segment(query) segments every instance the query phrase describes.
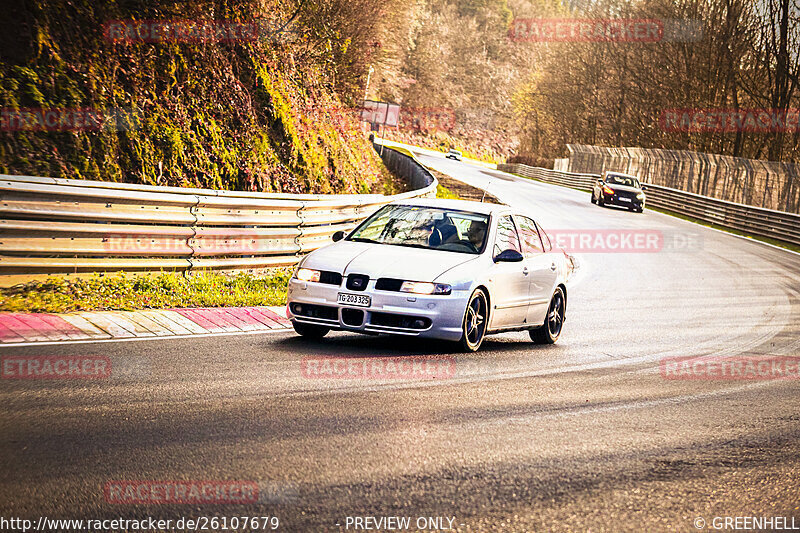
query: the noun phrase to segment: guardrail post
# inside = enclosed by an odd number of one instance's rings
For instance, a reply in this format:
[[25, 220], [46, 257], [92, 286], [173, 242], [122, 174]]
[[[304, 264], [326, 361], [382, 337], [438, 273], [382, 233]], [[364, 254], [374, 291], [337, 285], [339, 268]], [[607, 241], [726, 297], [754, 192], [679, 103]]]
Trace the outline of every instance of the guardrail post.
[[191, 274], [192, 269], [194, 265], [193, 260], [196, 252], [196, 248], [192, 243], [195, 239], [197, 235], [197, 230], [198, 218], [197, 213], [201, 198], [199, 195], [195, 195], [195, 204], [189, 207], [189, 212], [194, 218], [190, 226], [192, 231], [192, 235], [188, 237], [186, 243], [190, 250], [190, 256], [187, 258], [188, 266], [184, 272], [184, 276], [187, 277]]
[[302, 211], [306, 206], [306, 202], [300, 202], [300, 205], [297, 210], [296, 214], [298, 218], [298, 224], [297, 228], [299, 231], [298, 235], [295, 236], [295, 244], [297, 248], [295, 255], [299, 257], [301, 254], [303, 249], [301, 239], [304, 234], [305, 221], [304, 220]]

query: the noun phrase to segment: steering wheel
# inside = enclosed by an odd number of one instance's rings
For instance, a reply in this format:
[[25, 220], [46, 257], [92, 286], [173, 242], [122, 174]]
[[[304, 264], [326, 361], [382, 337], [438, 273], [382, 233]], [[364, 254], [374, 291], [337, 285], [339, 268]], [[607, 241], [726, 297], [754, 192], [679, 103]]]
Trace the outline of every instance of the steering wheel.
[[461, 248], [467, 249], [464, 250], [473, 253], [477, 253], [477, 249], [474, 244], [467, 240], [460, 240], [442, 244], [438, 249], [447, 250], [451, 250]]

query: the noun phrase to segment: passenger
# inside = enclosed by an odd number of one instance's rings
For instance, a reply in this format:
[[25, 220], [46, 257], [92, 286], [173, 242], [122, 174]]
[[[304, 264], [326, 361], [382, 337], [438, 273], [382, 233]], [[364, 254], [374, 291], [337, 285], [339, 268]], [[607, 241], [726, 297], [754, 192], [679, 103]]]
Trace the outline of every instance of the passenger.
[[483, 243], [485, 237], [487, 226], [486, 222], [480, 221], [472, 221], [468, 229], [467, 233], [467, 237], [470, 242], [475, 246], [476, 250], [480, 249]]

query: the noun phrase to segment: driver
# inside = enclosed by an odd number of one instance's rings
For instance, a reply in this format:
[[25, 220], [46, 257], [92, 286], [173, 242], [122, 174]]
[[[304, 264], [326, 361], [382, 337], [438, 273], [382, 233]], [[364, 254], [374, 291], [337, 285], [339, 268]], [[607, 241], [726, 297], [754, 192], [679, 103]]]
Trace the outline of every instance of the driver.
[[472, 221], [468, 229], [467, 233], [467, 237], [470, 242], [474, 245], [476, 249], [480, 249], [483, 243], [485, 237], [487, 226], [486, 222], [480, 221]]

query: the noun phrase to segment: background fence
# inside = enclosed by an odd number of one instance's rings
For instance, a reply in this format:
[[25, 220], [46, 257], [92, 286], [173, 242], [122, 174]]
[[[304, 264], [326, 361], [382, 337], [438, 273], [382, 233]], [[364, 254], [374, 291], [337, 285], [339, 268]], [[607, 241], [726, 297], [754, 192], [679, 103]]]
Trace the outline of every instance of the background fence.
[[[771, 238], [800, 246], [800, 215], [739, 204], [671, 188], [648, 183], [646, 193], [646, 204], [696, 218], [702, 221], [723, 227], [742, 231], [748, 234]], [[549, 183], [590, 191], [601, 175], [558, 171], [519, 164], [500, 164], [498, 170], [521, 175]], [[590, 199], [587, 193], [587, 204]]]
[[393, 200], [435, 195], [437, 183], [433, 175], [412, 157], [385, 146], [382, 157], [389, 170], [406, 180], [414, 190], [394, 196], [372, 195], [294, 195], [163, 187], [93, 181], [0, 175], [0, 284], [5, 286], [53, 273], [66, 274], [87, 272], [219, 269], [250, 269], [291, 265], [298, 261], [300, 254], [313, 250], [328, 242], [335, 231], [350, 229], [381, 206]]
[[607, 169], [636, 175], [646, 182], [738, 203], [794, 213], [800, 212], [800, 167], [792, 163], [763, 161], [690, 151], [636, 148], [616, 148], [571, 144], [567, 146], [570, 153], [568, 160], [557, 160], [554, 169], [576, 173], [601, 173]]

